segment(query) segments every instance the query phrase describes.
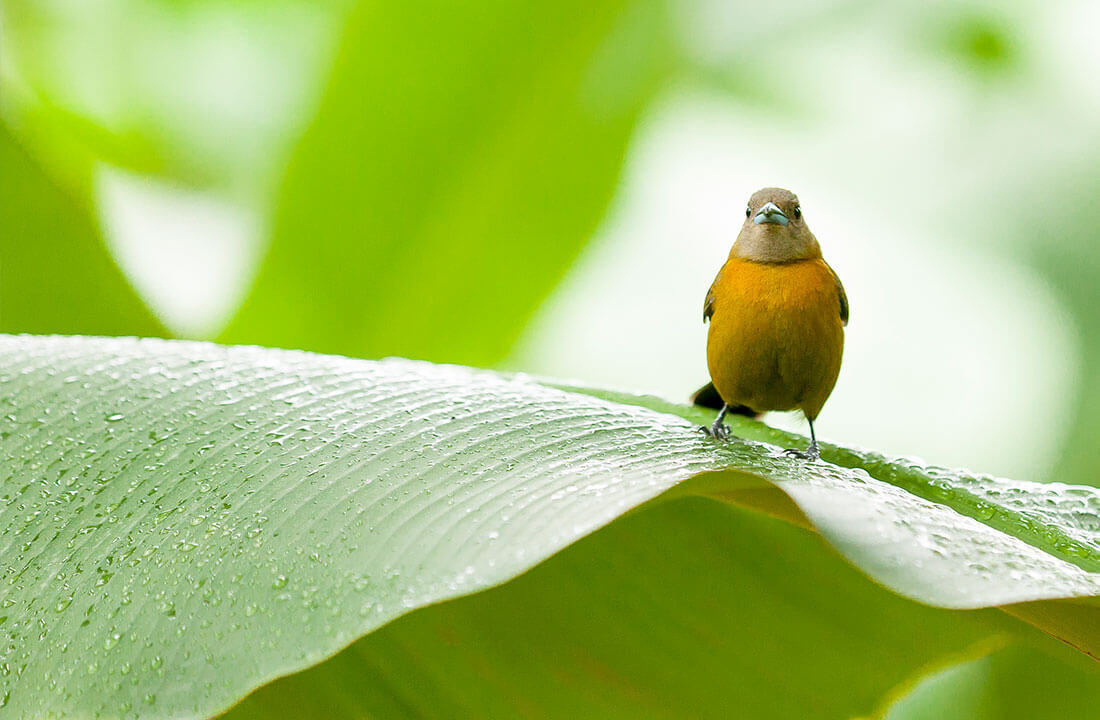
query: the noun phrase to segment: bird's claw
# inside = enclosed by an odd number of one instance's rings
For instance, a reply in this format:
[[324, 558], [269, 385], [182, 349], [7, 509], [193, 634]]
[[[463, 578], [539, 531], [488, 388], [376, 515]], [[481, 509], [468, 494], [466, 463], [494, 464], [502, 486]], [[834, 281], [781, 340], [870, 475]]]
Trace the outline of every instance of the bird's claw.
[[811, 443], [809, 447], [805, 451], [793, 448], [784, 450], [784, 455], [801, 459], [807, 461], [817, 461], [820, 457], [819, 449], [816, 443]]
[[700, 426], [699, 430], [709, 437], [723, 441], [730, 439], [732, 433], [726, 424], [717, 422], [710, 426]]

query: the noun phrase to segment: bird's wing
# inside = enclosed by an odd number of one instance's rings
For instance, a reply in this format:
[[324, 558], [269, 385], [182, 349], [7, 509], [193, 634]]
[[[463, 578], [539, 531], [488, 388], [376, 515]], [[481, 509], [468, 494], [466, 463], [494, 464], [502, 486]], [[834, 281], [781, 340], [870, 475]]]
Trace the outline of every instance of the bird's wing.
[[704, 323], [708, 322], [714, 314], [714, 306], [716, 298], [715, 293], [715, 289], [722, 275], [725, 265], [722, 266], [708, 290], [705, 300], [703, 314], [703, 319]]
[[839, 277], [835, 271], [826, 262], [826, 266], [831, 273], [835, 282], [837, 292], [840, 306], [840, 316], [843, 326], [848, 325], [849, 315], [849, 302], [845, 290]]

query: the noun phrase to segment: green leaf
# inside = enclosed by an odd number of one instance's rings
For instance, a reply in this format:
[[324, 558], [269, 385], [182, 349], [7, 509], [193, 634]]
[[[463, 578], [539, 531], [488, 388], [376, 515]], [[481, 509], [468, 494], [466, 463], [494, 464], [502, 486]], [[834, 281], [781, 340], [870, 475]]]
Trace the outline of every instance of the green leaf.
[[165, 335], [165, 331], [142, 303], [108, 253], [88, 209], [58, 188], [17, 142], [5, 125], [0, 124], [0, 215], [0, 331], [13, 332]]
[[287, 707], [302, 708], [303, 718], [375, 717], [539, 717], [823, 719], [868, 716], [894, 686], [915, 669], [966, 649], [970, 642], [1006, 637], [994, 611], [949, 612], [906, 601], [868, 581], [813, 534], [763, 516], [696, 498], [651, 506], [608, 526], [502, 587], [409, 614], [363, 639], [323, 664], [260, 689], [227, 715], [226, 720], [281, 718]]
[[[14, 717], [69, 714], [209, 715], [273, 678], [311, 666], [381, 625], [414, 609], [507, 582], [584, 536], [653, 499], [702, 493], [799, 519], [788, 494], [831, 542], [871, 576], [914, 598], [962, 607], [1100, 593], [1100, 577], [1067, 559], [1073, 553], [1038, 540], [1055, 532], [1087, 539], [1087, 529], [1067, 526], [1065, 513], [1033, 514], [1002, 498], [997, 507], [1019, 516], [1033, 543], [955, 511], [970, 499], [931, 502], [855, 469], [789, 460], [772, 447], [750, 442], [718, 445], [680, 417], [486, 372], [398, 360], [372, 362], [283, 351], [166, 341], [8, 337], [0, 339], [0, 553], [11, 559], [0, 584], [0, 626], [9, 647], [0, 686]], [[1089, 488], [1067, 488], [1041, 503], [1080, 502]], [[1097, 646], [1096, 626], [1085, 622], [1078, 642]], [[954, 475], [942, 487], [978, 489]], [[920, 474], [920, 468], [899, 466], [899, 477]], [[1069, 610], [1056, 629], [1082, 616]], [[981, 486], [991, 496], [999, 480]]]
[[570, 1], [552, 3], [493, 2], [473, 8], [450, 2], [365, 3], [351, 18], [320, 112], [294, 155], [280, 195], [270, 249], [251, 294], [223, 336], [227, 340], [367, 356], [398, 355], [483, 365], [500, 361], [539, 302], [549, 293], [603, 216], [613, 190], [632, 130], [663, 69], [662, 4], [651, 0]]
[[[823, 443], [822, 457], [834, 465], [815, 465], [813, 473], [790, 474], [788, 462], [773, 469], [758, 463], [751, 471], [766, 477], [793, 499], [813, 524], [854, 562], [889, 587], [924, 602], [949, 607], [977, 607], [1043, 599], [1100, 595], [1100, 490], [1089, 486], [1023, 482], [929, 465]], [[715, 413], [653, 398], [548, 382], [550, 386], [678, 415], [691, 421], [709, 424]], [[790, 447], [806, 444], [806, 439], [739, 416], [728, 421], [737, 437]], [[728, 495], [728, 477], [695, 479], [702, 493]], [[738, 443], [734, 450], [747, 451], [748, 443]], [[1078, 608], [1092, 607], [1092, 603], [1076, 604]]]

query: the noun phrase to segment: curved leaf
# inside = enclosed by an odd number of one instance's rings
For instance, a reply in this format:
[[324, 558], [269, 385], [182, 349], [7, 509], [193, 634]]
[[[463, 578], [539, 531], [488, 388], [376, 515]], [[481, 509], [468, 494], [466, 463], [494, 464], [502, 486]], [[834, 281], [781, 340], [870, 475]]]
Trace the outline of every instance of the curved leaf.
[[0, 678], [16, 717], [137, 711], [204, 716], [226, 707], [258, 684], [316, 663], [363, 634], [416, 607], [503, 582], [685, 477], [715, 464], [717, 454], [691, 452], [706, 446], [689, 428], [671, 435], [659, 414], [465, 370], [398, 361], [374, 363], [299, 353], [162, 341], [14, 337], [0, 340], [0, 415], [5, 424], [0, 445], [0, 553], [16, 560], [5, 567], [1, 594], [12, 674]]
[[[915, 598], [960, 607], [1100, 593], [1100, 578], [1056, 553], [877, 479], [860, 470], [792, 461], [757, 443], [714, 444], [683, 418], [480, 371], [395, 360], [372, 362], [294, 352], [167, 341], [70, 338], [0, 337], [0, 550], [7, 559], [0, 598], [10, 671], [0, 682], [16, 717], [72, 713], [211, 714], [274, 677], [309, 666], [408, 610], [505, 582], [593, 530], [694, 476], [675, 493], [699, 492], [742, 501], [771, 493], [762, 477], [784, 489], [833, 543], [875, 578]], [[1030, 519], [1037, 538], [1043, 525], [1068, 533], [1056, 514]]]
[[[1100, 490], [1089, 486], [1022, 482], [928, 465], [876, 453], [822, 444], [822, 457], [830, 463], [813, 465], [813, 471], [791, 474], [789, 462], [773, 469], [762, 465], [748, 470], [767, 478], [792, 498], [818, 529], [856, 563], [889, 587], [922, 601], [947, 607], [978, 607], [1052, 598], [1089, 597], [1100, 593]], [[652, 398], [547, 382], [550, 386], [674, 414], [707, 425], [714, 413]], [[729, 420], [737, 437], [789, 446], [805, 445], [806, 439], [739, 416]], [[728, 478], [703, 481], [698, 490], [713, 495], [729, 495]], [[745, 442], [733, 444], [738, 451], [752, 447]]]
[[292, 706], [303, 720], [348, 717], [449, 717], [752, 718], [756, 720], [844, 720], [869, 716], [901, 678], [977, 642], [1007, 641], [1008, 619], [996, 611], [954, 612], [927, 607], [899, 597], [871, 583], [810, 532], [747, 511], [697, 498], [654, 505], [605, 527], [504, 586], [412, 613], [372, 633], [325, 663], [262, 688], [229, 713], [225, 720], [282, 718]]

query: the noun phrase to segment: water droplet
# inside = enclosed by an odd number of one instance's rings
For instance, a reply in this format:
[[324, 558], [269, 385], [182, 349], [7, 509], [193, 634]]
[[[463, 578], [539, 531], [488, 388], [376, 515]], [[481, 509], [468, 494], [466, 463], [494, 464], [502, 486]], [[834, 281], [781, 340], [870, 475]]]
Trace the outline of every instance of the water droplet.
[[284, 575], [277, 575], [273, 582], [271, 586], [275, 589], [280, 589], [286, 586], [287, 582], [287, 577]]
[[106, 416], [105, 418], [107, 422], [116, 422], [120, 421], [124, 418], [123, 414], [119, 413], [114, 413]]

